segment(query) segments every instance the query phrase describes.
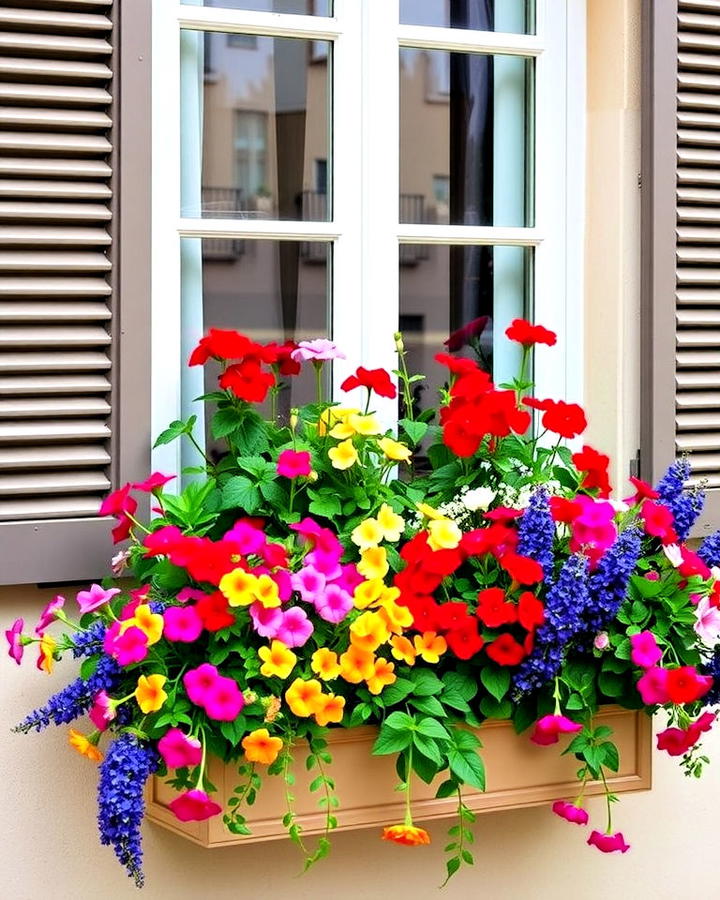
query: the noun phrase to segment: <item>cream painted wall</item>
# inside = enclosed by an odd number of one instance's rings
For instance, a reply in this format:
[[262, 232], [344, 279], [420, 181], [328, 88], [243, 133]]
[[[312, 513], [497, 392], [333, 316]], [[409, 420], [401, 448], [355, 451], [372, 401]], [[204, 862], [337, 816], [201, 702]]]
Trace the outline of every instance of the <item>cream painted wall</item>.
[[[381, 842], [375, 830], [336, 835], [331, 858], [299, 879], [296, 849], [284, 842], [205, 852], [149, 824], [145, 829], [147, 900], [273, 896], [277, 900], [309, 900], [318, 896], [358, 900], [397, 895], [414, 898], [488, 896], [500, 900], [542, 900], [571, 895], [577, 900], [596, 900], [609, 896], [639, 900], [670, 900], [690, 890], [710, 898], [720, 896], [712, 860], [720, 818], [720, 733], [706, 741], [715, 761], [702, 781], [689, 783], [671, 758], [655, 756], [655, 787], [650, 793], [625, 796], [616, 811], [616, 822], [634, 848], [624, 856], [605, 856], [583, 844], [583, 831], [556, 818], [545, 807], [482, 816], [476, 828], [476, 868], [461, 873], [440, 896], [436, 891], [443, 871], [443, 833], [440, 823], [431, 824], [434, 843], [427, 848], [403, 848]], [[592, 417], [591, 440], [626, 464], [637, 444], [638, 359], [639, 125], [639, 0], [588, 0], [589, 62], [588, 158], [589, 162], [586, 339], [586, 399]], [[0, 767], [0, 900], [70, 900], [91, 895], [120, 900], [138, 895], [107, 849], [98, 845], [95, 828], [94, 767], [67, 748], [64, 729], [28, 736], [9, 734], [8, 728], [48, 696], [48, 677], [0, 660]], [[27, 587], [0, 589], [0, 607], [5, 623], [20, 615], [32, 622], [49, 594]], [[601, 800], [591, 800], [590, 815], [602, 821]], [[58, 687], [70, 679], [59, 673], [52, 680]]]

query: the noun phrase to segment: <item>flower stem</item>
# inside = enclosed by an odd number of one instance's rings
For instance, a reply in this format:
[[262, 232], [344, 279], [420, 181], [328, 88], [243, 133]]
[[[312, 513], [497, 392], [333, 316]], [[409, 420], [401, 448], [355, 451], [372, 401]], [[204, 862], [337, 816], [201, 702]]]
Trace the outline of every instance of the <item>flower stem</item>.
[[315, 360], [312, 361], [315, 373], [316, 395], [316, 402], [320, 405], [323, 401], [322, 376], [322, 362]]
[[405, 813], [404, 824], [407, 826], [413, 826], [413, 823], [411, 811], [411, 790], [410, 785], [412, 773], [412, 760], [413, 748], [411, 744], [407, 752], [407, 767], [405, 783]]

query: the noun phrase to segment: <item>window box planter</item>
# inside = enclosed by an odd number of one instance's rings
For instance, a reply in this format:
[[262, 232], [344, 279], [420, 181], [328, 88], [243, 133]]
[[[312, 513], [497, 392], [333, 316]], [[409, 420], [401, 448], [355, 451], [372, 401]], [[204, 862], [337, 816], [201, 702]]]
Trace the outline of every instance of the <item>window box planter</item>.
[[[484, 793], [467, 788], [464, 794], [466, 805], [478, 812], [527, 807], [574, 795], [578, 787], [574, 776], [579, 765], [573, 756], [560, 756], [559, 747], [538, 747], [529, 741], [528, 733], [518, 736], [509, 721], [487, 721], [478, 732], [484, 744], [482, 755], [487, 769], [487, 789]], [[334, 762], [330, 768], [341, 804], [337, 814], [339, 831], [386, 825], [403, 820], [403, 797], [394, 790], [397, 780], [392, 756], [373, 757], [370, 752], [377, 733], [373, 727], [334, 730], [328, 739]], [[220, 816], [201, 822], [180, 823], [167, 808], [176, 793], [157, 776], [149, 784], [146, 816], [151, 821], [203, 847], [221, 847], [276, 839], [288, 836], [281, 822], [285, 810], [283, 781], [278, 777], [265, 778], [255, 806], [246, 808], [247, 822], [253, 834], [239, 837], [227, 831]], [[651, 785], [651, 721], [645, 713], [608, 705], [596, 716], [596, 723], [611, 726], [620, 756], [620, 771], [608, 780], [613, 793], [647, 790]], [[297, 745], [295, 773], [298, 780], [294, 791], [297, 820], [307, 835], [324, 831], [325, 814], [316, 806], [316, 796], [308, 793], [308, 785], [316, 773], [305, 772], [303, 748]], [[413, 779], [413, 810], [416, 821], [441, 818], [456, 814], [456, 798], [435, 799], [435, 787]], [[217, 801], [225, 805], [236, 783], [236, 766], [212, 759], [207, 776], [218, 789]], [[602, 793], [602, 785], [590, 782], [585, 794]]]

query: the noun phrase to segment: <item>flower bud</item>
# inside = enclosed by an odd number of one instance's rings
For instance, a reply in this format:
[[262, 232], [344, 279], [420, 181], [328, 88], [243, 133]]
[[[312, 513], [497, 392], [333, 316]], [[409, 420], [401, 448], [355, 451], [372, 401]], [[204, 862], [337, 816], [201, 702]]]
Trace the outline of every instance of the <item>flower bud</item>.
[[404, 346], [403, 337], [401, 332], [395, 332], [394, 335], [394, 339], [397, 352], [401, 353], [404, 352]]
[[291, 409], [289, 423], [290, 427], [293, 432], [295, 431], [298, 423], [298, 409], [296, 408]]

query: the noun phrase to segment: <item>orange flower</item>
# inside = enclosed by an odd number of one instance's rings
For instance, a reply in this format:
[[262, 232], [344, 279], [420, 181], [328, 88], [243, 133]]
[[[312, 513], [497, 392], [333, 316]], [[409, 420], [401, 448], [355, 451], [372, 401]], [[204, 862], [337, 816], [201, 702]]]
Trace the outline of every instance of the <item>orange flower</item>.
[[410, 627], [413, 623], [413, 616], [409, 609], [396, 603], [392, 600], [386, 600], [384, 599], [380, 601], [380, 608], [377, 612], [386, 623], [389, 631], [395, 634], [401, 634], [404, 629]]
[[157, 711], [162, 707], [168, 696], [163, 687], [167, 680], [166, 676], [157, 674], [153, 674], [148, 676], [143, 675], [139, 676], [136, 689], [134, 695], [142, 712], [146, 714]]
[[358, 617], [350, 627], [350, 638], [352, 645], [367, 651], [373, 651], [388, 640], [390, 633], [386, 622], [381, 615], [375, 612], [365, 612]]
[[435, 632], [425, 632], [422, 636], [416, 635], [414, 639], [414, 644], [417, 655], [422, 657], [423, 660], [429, 663], [438, 663], [440, 655], [446, 652], [447, 648], [447, 644], [445, 638], [436, 634]]
[[317, 724], [324, 727], [330, 723], [339, 723], [343, 718], [345, 702], [345, 698], [331, 694], [324, 694], [319, 696], [315, 702], [314, 713]]
[[153, 613], [149, 604], [140, 604], [135, 610], [133, 617], [121, 623], [120, 631], [123, 632], [128, 628], [134, 625], [146, 634], [148, 646], [157, 643], [162, 636], [164, 624], [164, 620], [162, 615]]
[[341, 675], [344, 680], [353, 683], [359, 683], [374, 675], [374, 654], [352, 644], [346, 652], [341, 655], [339, 661], [342, 668]]
[[325, 681], [332, 680], [338, 677], [342, 670], [336, 653], [326, 648], [320, 648], [312, 654], [311, 665], [312, 671]]
[[280, 606], [279, 588], [277, 582], [267, 574], [263, 574], [258, 577], [253, 589], [255, 597], [266, 608], [275, 608]]
[[416, 653], [413, 644], [407, 637], [401, 636], [393, 636], [391, 640], [391, 652], [393, 657], [399, 661], [403, 661], [406, 665], [413, 666], [416, 658]]
[[394, 673], [395, 664], [386, 660], [381, 658], [376, 660], [374, 666], [374, 674], [367, 681], [368, 690], [375, 695], [380, 694], [385, 686], [389, 685], [396, 681], [397, 676]]
[[357, 571], [367, 579], [371, 580], [384, 578], [389, 570], [389, 564], [387, 560], [387, 554], [384, 547], [371, 547], [361, 551], [361, 560], [357, 565]]
[[81, 733], [71, 728], [69, 734], [69, 743], [77, 752], [94, 762], [101, 762], [104, 756], [94, 743]]
[[269, 765], [274, 762], [282, 748], [283, 742], [281, 738], [269, 736], [269, 731], [265, 728], [261, 728], [255, 730], [242, 739], [241, 743], [244, 750], [246, 758], [249, 762], [258, 763], [265, 765]]
[[292, 712], [299, 717], [308, 717], [315, 712], [316, 701], [322, 693], [322, 687], [319, 681], [313, 679], [306, 681], [297, 677], [285, 693], [285, 699]]
[[37, 668], [50, 674], [52, 673], [55, 661], [54, 654], [57, 647], [56, 641], [49, 635], [45, 634], [41, 638], [39, 646], [39, 655], [37, 663]]
[[392, 841], [399, 844], [410, 846], [425, 845], [430, 843], [430, 837], [428, 833], [425, 829], [412, 825], [399, 824], [383, 828], [382, 839]]

